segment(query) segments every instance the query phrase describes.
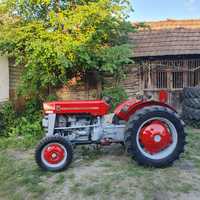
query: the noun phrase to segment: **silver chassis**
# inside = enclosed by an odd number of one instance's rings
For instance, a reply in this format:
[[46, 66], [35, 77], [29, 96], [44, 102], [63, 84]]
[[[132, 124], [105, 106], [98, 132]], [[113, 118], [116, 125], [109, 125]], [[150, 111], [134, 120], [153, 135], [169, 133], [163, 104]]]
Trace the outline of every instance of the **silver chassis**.
[[108, 140], [111, 142], [120, 143], [124, 142], [124, 136], [125, 124], [122, 124], [118, 125], [106, 122], [105, 121], [104, 117], [97, 117], [97, 123], [92, 125], [83, 126], [61, 127], [55, 127], [56, 121], [56, 114], [48, 114], [43, 120], [42, 122], [43, 126], [46, 130], [46, 136], [50, 136], [54, 135], [56, 129], [57, 130], [69, 130], [85, 128], [91, 128], [92, 130], [91, 138], [88, 138], [88, 140], [80, 140], [82, 141], [77, 140], [69, 141], [78, 144], [82, 144], [99, 143], [103, 140]]

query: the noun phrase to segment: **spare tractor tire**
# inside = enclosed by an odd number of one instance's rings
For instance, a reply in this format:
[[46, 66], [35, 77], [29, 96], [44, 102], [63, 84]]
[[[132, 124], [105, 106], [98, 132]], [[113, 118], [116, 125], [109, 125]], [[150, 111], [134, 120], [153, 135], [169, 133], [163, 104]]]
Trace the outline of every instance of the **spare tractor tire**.
[[142, 109], [138, 111], [129, 119], [125, 133], [125, 142], [126, 148], [129, 154], [141, 165], [156, 167], [163, 167], [171, 165], [174, 161], [178, 159], [180, 155], [184, 150], [185, 140], [184, 123], [179, 117], [176, 112], [168, 108], [160, 106], [150, 106]]
[[185, 119], [184, 121], [186, 124], [188, 126], [199, 129], [200, 127], [200, 121], [195, 120]]
[[187, 87], [189, 88], [184, 88], [183, 90], [183, 94], [184, 98], [200, 98], [200, 87]]
[[183, 101], [183, 105], [186, 106], [191, 107], [189, 108], [193, 108], [200, 109], [200, 98], [185, 98]]
[[200, 109], [192, 108], [188, 106], [184, 105], [183, 104], [183, 108], [182, 117], [185, 119], [196, 120], [200, 120]]

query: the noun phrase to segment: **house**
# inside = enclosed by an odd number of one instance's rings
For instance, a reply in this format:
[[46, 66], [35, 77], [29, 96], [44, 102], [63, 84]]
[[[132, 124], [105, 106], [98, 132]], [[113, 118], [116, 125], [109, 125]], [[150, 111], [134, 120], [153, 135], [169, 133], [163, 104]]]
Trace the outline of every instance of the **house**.
[[150, 22], [145, 23], [150, 27], [142, 30], [136, 33], [130, 34], [130, 41], [135, 47], [133, 56], [138, 70], [137, 72], [138, 76], [138, 91], [144, 91], [144, 93], [151, 93], [156, 98], [158, 99], [159, 91], [164, 90], [168, 92], [168, 103], [177, 109], [181, 109], [182, 95], [182, 91], [184, 87], [187, 87], [200, 85], [200, 20], [168, 20], [164, 21]]
[[0, 102], [3, 102], [8, 100], [9, 98], [9, 74], [8, 59], [5, 57], [0, 57]]
[[[126, 78], [119, 83], [126, 91], [131, 98], [139, 92], [150, 93], [156, 100], [159, 95], [159, 91], [163, 90], [168, 92], [168, 103], [180, 110], [182, 99], [182, 91], [184, 87], [200, 85], [200, 20], [164, 20], [166, 21], [146, 22], [147, 27], [129, 35], [130, 43], [134, 45], [133, 52], [133, 57], [134, 63], [127, 66], [128, 72]], [[87, 76], [84, 84], [77, 84], [76, 80], [72, 80], [70, 87], [64, 87], [56, 92], [60, 99], [89, 99], [96, 98], [103, 85], [113, 85], [113, 77], [106, 75], [104, 77], [103, 83], [100, 84], [93, 78], [97, 76], [93, 72]], [[5, 58], [0, 57], [0, 64], [1, 71], [0, 78], [0, 101], [4, 101], [9, 98], [13, 99], [15, 96], [17, 86], [21, 72], [21, 68], [18, 68], [11, 63], [8, 64]]]
[[17, 87], [19, 83], [23, 68], [19, 67], [20, 66], [15, 66], [13, 60], [8, 60], [8, 58], [0, 56], [0, 103], [10, 100], [13, 100], [17, 99], [16, 93]]

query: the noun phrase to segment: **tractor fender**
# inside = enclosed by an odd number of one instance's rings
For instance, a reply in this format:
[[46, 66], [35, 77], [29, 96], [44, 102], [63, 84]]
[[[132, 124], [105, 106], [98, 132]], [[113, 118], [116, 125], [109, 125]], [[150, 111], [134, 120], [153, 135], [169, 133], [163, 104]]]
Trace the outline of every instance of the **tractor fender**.
[[130, 117], [131, 116], [137, 111], [145, 107], [152, 106], [156, 106], [154, 105], [166, 107], [176, 112], [176, 110], [174, 108], [167, 104], [162, 102], [156, 101], [151, 100], [151, 101], [146, 100], [142, 100], [132, 99], [130, 100], [125, 101], [116, 107], [114, 111], [114, 115], [113, 119], [117, 117], [118, 119], [128, 121]]

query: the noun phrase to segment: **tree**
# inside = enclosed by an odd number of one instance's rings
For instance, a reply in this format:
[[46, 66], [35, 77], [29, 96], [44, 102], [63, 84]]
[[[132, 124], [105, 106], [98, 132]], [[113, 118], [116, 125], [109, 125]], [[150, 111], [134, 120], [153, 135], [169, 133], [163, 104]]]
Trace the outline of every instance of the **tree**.
[[67, 82], [68, 80], [77, 75], [82, 76], [88, 71], [95, 70], [99, 72], [105, 71], [115, 74], [122, 74], [124, 64], [131, 62], [131, 48], [128, 44], [128, 33], [135, 30], [131, 23], [127, 21], [128, 13], [132, 10], [128, 0], [73, 0], [69, 1], [57, 0], [8, 0], [0, 3], [0, 54], [16, 58], [16, 65], [24, 66], [24, 70], [21, 82], [20, 88], [24, 95], [41, 95], [48, 91], [49, 87], [57, 87]]

